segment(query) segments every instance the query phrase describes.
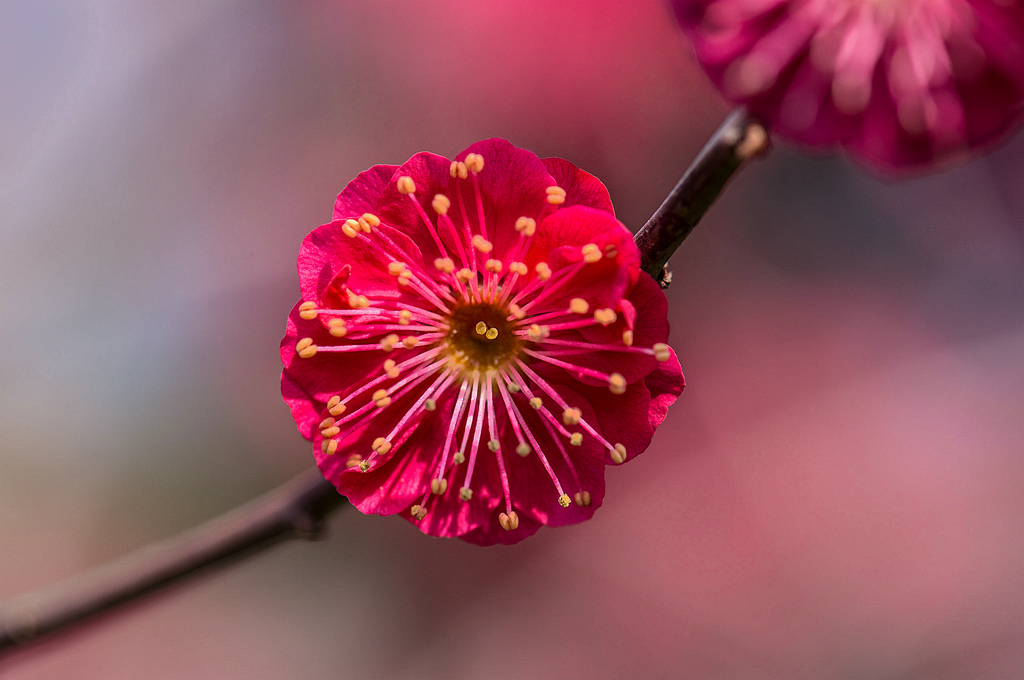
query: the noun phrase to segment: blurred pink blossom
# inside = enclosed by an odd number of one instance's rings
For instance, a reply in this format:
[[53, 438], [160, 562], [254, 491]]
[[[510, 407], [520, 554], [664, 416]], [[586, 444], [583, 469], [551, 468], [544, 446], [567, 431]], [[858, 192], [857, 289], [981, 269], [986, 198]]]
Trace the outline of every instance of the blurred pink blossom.
[[947, 164], [997, 140], [1020, 119], [1024, 97], [1024, 4], [1019, 0], [671, 0], [678, 19], [693, 40], [697, 57], [726, 98], [743, 104], [781, 134], [813, 147], [843, 146], [884, 171], [893, 174]]
[[619, 464], [641, 453], [685, 383], [677, 360], [668, 345], [667, 301], [654, 281], [639, 270], [639, 254], [629, 231], [615, 219], [608, 193], [599, 180], [561, 159], [541, 159], [500, 139], [474, 144], [453, 161], [428, 153], [417, 154], [401, 167], [378, 165], [356, 177], [337, 198], [333, 221], [308, 234], [298, 258], [302, 301], [293, 308], [282, 347], [282, 392], [303, 435], [312, 440], [320, 471], [364, 513], [401, 514], [432, 536], [457, 536], [479, 544], [512, 543], [535, 533], [541, 525], [566, 525], [588, 519], [603, 500], [605, 464]]

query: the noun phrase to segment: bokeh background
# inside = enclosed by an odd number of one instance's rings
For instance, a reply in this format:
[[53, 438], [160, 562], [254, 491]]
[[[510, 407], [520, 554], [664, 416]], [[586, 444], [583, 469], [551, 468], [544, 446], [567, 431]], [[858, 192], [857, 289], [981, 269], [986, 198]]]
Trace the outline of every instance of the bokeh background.
[[[551, 678], [1020, 679], [1024, 672], [1024, 137], [1017, 135], [994, 154], [953, 172], [896, 184], [874, 178], [840, 157], [810, 157], [785, 144], [743, 172], [672, 261], [671, 335], [690, 384], [643, 457], [608, 473], [608, 500], [592, 522], [541, 533], [519, 546], [487, 549], [424, 537], [405, 521], [341, 512], [323, 542], [289, 544], [0, 665], [9, 679]], [[298, 290], [294, 264], [300, 238], [330, 217], [334, 196], [356, 173], [378, 162], [400, 163], [422, 149], [452, 156], [475, 140], [500, 135], [543, 156], [566, 157], [606, 181], [623, 222], [635, 229], [644, 223], [728, 110], [697, 69], [665, 6], [657, 0], [247, 1], [6, 0], [0, 11], [0, 599], [50, 584], [192, 526], [281, 483], [313, 463], [279, 396], [277, 345]]]

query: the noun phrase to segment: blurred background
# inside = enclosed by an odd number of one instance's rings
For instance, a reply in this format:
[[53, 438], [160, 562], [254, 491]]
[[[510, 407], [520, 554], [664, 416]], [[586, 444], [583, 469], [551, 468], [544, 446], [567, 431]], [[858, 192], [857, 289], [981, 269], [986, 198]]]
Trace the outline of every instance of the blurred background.
[[[12, 679], [593, 678], [1020, 679], [1024, 670], [1024, 136], [1018, 135], [992, 155], [951, 173], [895, 184], [875, 179], [840, 157], [808, 157], [785, 143], [743, 172], [672, 261], [671, 336], [689, 384], [645, 455], [609, 473], [606, 505], [586, 525], [542, 532], [516, 547], [487, 549], [425, 537], [405, 521], [341, 512], [324, 542], [288, 544], [0, 665], [0, 676]], [[6, 0], [0, 14], [0, 600], [53, 583], [211, 518], [307, 469], [313, 460], [279, 396], [277, 346], [298, 291], [294, 260], [303, 235], [330, 218], [334, 196], [357, 173], [376, 163], [400, 163], [422, 149], [453, 156], [475, 140], [500, 135], [541, 155], [567, 157], [607, 183], [621, 220], [635, 230], [646, 220], [729, 110], [689, 57], [687, 45], [660, 0], [242, 1]]]

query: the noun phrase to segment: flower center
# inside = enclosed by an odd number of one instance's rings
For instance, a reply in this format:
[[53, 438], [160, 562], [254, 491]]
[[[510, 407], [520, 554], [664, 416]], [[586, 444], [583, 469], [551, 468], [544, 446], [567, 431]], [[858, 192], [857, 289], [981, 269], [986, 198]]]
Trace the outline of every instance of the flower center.
[[520, 345], [520, 341], [513, 332], [515, 327], [508, 320], [509, 313], [497, 305], [485, 302], [459, 304], [452, 311], [448, 320], [449, 330], [447, 337], [447, 353], [451, 360], [465, 370], [474, 371], [494, 370], [500, 368], [517, 355]]

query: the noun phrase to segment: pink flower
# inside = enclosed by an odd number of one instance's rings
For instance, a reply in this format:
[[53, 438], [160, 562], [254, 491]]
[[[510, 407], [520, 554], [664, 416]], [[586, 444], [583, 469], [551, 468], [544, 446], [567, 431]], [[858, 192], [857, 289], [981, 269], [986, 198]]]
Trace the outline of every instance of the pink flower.
[[781, 134], [814, 147], [844, 146], [890, 174], [948, 163], [998, 139], [1021, 118], [1024, 95], [1024, 3], [1020, 0], [671, 0], [679, 21], [692, 37], [698, 58], [721, 91], [732, 101], [743, 104]]
[[615, 219], [606, 188], [595, 178], [562, 159], [543, 159], [498, 139], [477, 143], [452, 161], [430, 153], [418, 153], [401, 167], [378, 165], [361, 174], [338, 195], [333, 221], [312, 231], [303, 242], [298, 260], [302, 299], [291, 312], [282, 346], [282, 393], [302, 434], [312, 441], [320, 471], [363, 513], [401, 514], [430, 535], [460, 537], [479, 544], [513, 543], [536, 532], [540, 525], [564, 525], [587, 520], [603, 500], [605, 464], [620, 464], [642, 452], [685, 384], [677, 359], [665, 342], [668, 332], [666, 299], [653, 279], [639, 270], [639, 254], [629, 231]]

